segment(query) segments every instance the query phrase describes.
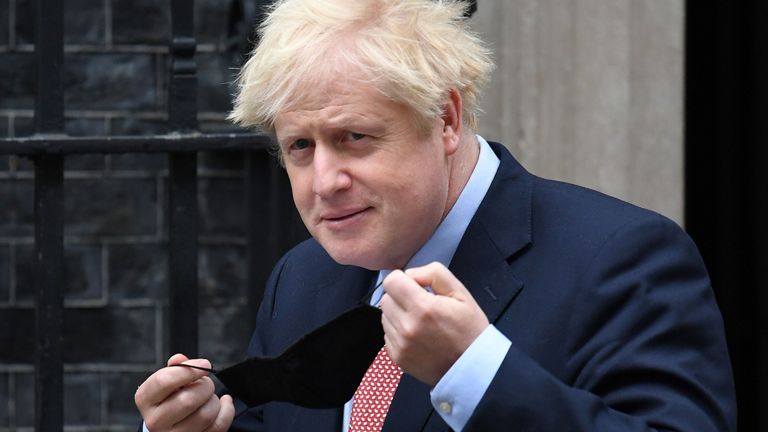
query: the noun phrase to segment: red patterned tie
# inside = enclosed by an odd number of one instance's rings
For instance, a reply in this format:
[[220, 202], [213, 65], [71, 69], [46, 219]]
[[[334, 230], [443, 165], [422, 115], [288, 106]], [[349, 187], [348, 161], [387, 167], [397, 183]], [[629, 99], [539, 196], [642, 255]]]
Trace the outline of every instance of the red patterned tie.
[[403, 372], [398, 365], [391, 360], [385, 348], [383, 346], [366, 372], [354, 396], [354, 401], [350, 419], [349, 432], [367, 432], [380, 431], [382, 427], [393, 397]]

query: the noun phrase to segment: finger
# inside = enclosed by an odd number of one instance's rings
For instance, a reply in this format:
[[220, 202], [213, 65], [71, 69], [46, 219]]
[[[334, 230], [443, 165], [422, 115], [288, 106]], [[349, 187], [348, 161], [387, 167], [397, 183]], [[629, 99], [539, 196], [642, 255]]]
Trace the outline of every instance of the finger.
[[398, 329], [395, 325], [395, 322], [386, 315], [382, 314], [382, 326], [384, 331], [385, 337], [388, 336], [392, 338], [400, 334], [399, 333]]
[[402, 309], [407, 312], [411, 303], [418, 301], [423, 301], [425, 296], [431, 295], [419, 284], [412, 278], [400, 270], [394, 270], [386, 277], [382, 283], [385, 293], [389, 295], [394, 303], [395, 303]]
[[181, 432], [194, 431], [219, 432], [227, 431], [231, 425], [234, 419], [235, 409], [233, 400], [231, 396], [225, 395], [220, 398], [214, 393], [205, 404], [196, 412], [175, 425], [173, 429]]
[[[212, 380], [206, 376], [194, 382], [189, 384], [169, 397], [153, 411], [151, 418], [155, 424], [159, 424], [165, 427], [172, 426], [182, 421], [192, 415], [199, 416], [199, 412], [204, 408], [214, 394], [215, 387]], [[202, 430], [210, 424], [215, 417], [215, 413], [208, 413], [209, 421], [197, 430]], [[155, 430], [149, 426], [149, 421], [147, 421], [148, 427], [150, 431]], [[201, 417], [197, 417], [197, 422], [201, 422]]]
[[220, 409], [220, 404], [219, 399], [215, 394], [211, 394], [207, 400], [197, 409], [189, 415], [184, 418], [173, 425], [171, 432], [200, 432], [208, 430], [215, 420]]
[[389, 356], [392, 361], [399, 364], [401, 359], [400, 359], [399, 355], [401, 351], [397, 343], [394, 339], [385, 334], [385, 341], [384, 348], [386, 349]]
[[167, 361], [167, 366], [173, 366], [171, 365], [182, 363], [189, 360], [189, 358], [183, 354], [177, 353], [170, 357]]
[[384, 346], [387, 347], [387, 350], [390, 355], [390, 358], [395, 359], [397, 355], [401, 350], [402, 345], [400, 341], [401, 335], [395, 330], [391, 321], [387, 319], [382, 319], [382, 325], [384, 329]]
[[454, 297], [458, 295], [462, 296], [469, 293], [462, 283], [455, 277], [451, 271], [442, 264], [438, 262], [433, 262], [425, 266], [412, 268], [405, 271], [405, 274], [421, 286], [427, 286], [431, 287], [434, 294], [451, 297]]
[[409, 319], [408, 312], [395, 302], [393, 298], [388, 294], [384, 294], [380, 303], [382, 325], [386, 334], [388, 332], [392, 335], [401, 333], [402, 328], [402, 324], [405, 320]]
[[379, 308], [382, 312], [382, 315], [388, 315], [393, 316], [396, 314], [405, 313], [405, 310], [394, 300], [392, 296], [387, 293], [384, 293], [379, 303]]
[[[167, 367], [157, 371], [146, 380], [138, 389], [135, 397], [137, 405], [144, 406], [153, 406], [159, 404], [181, 388], [203, 377], [209, 375], [207, 371], [191, 368], [171, 367]], [[184, 361], [185, 363], [206, 368], [210, 368], [211, 364], [207, 359], [193, 359]], [[168, 360], [173, 360], [175, 356]]]
[[229, 429], [234, 419], [235, 409], [232, 397], [228, 395], [223, 395], [220, 400], [220, 409], [218, 415], [213, 423], [208, 430], [210, 432], [223, 432]]

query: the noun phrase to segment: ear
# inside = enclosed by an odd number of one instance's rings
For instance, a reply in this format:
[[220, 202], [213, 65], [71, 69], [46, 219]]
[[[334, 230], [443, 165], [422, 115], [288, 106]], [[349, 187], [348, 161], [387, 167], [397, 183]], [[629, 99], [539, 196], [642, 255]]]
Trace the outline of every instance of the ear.
[[446, 155], [452, 155], [458, 148], [462, 132], [463, 121], [462, 116], [462, 101], [460, 93], [455, 89], [451, 89], [446, 100], [442, 116], [443, 124], [442, 137], [445, 148]]

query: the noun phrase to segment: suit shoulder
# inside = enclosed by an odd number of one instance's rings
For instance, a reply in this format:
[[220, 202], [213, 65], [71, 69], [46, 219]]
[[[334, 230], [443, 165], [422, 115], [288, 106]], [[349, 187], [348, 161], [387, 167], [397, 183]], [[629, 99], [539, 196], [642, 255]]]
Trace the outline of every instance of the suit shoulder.
[[690, 238], [677, 223], [662, 215], [597, 191], [572, 184], [535, 177], [533, 183], [533, 194], [532, 205], [534, 241], [545, 242], [551, 241], [571, 244], [572, 248], [598, 249], [607, 241], [622, 232], [634, 232], [638, 235], [647, 236], [656, 236], [663, 232], [665, 236], [672, 236], [691, 242]]
[[[534, 232], [550, 231], [562, 234], [572, 234], [582, 238], [589, 237], [598, 238], [607, 233], [611, 233], [628, 224], [649, 222], [655, 224], [670, 225], [682, 231], [677, 224], [664, 216], [592, 189], [560, 181], [543, 178], [529, 172], [516, 160], [506, 148], [499, 144], [491, 143], [492, 147], [500, 159], [501, 164], [491, 189], [491, 199], [487, 206], [490, 212], [503, 215], [502, 220], [521, 226], [527, 222], [522, 219], [528, 219], [531, 223], [530, 229]], [[489, 216], [492, 221], [495, 216]]]
[[633, 222], [652, 222], [677, 225], [674, 221], [656, 212], [638, 206], [595, 190], [573, 184], [552, 180], [534, 177], [534, 210], [549, 215], [555, 214], [565, 221], [602, 226], [609, 230]]

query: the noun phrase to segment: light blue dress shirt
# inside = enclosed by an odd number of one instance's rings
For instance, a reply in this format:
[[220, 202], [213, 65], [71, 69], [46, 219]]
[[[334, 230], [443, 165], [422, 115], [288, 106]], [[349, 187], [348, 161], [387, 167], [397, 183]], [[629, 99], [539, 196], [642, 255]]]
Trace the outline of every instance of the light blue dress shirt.
[[[511, 346], [511, 342], [492, 325], [489, 325], [454, 364], [431, 391], [430, 396], [433, 407], [453, 430], [462, 431], [491, 382]], [[488, 190], [498, 168], [499, 160], [483, 137], [477, 136], [480, 148], [478, 161], [466, 185], [454, 205], [428, 241], [417, 252], [406, 265], [404, 269], [421, 266], [437, 261], [448, 267], [462, 237]], [[343, 432], [347, 432], [354, 398], [346, 404], [344, 411]], [[372, 295], [371, 304], [378, 304], [383, 294], [383, 288], [379, 287]], [[378, 285], [392, 270], [380, 270], [377, 283]]]

